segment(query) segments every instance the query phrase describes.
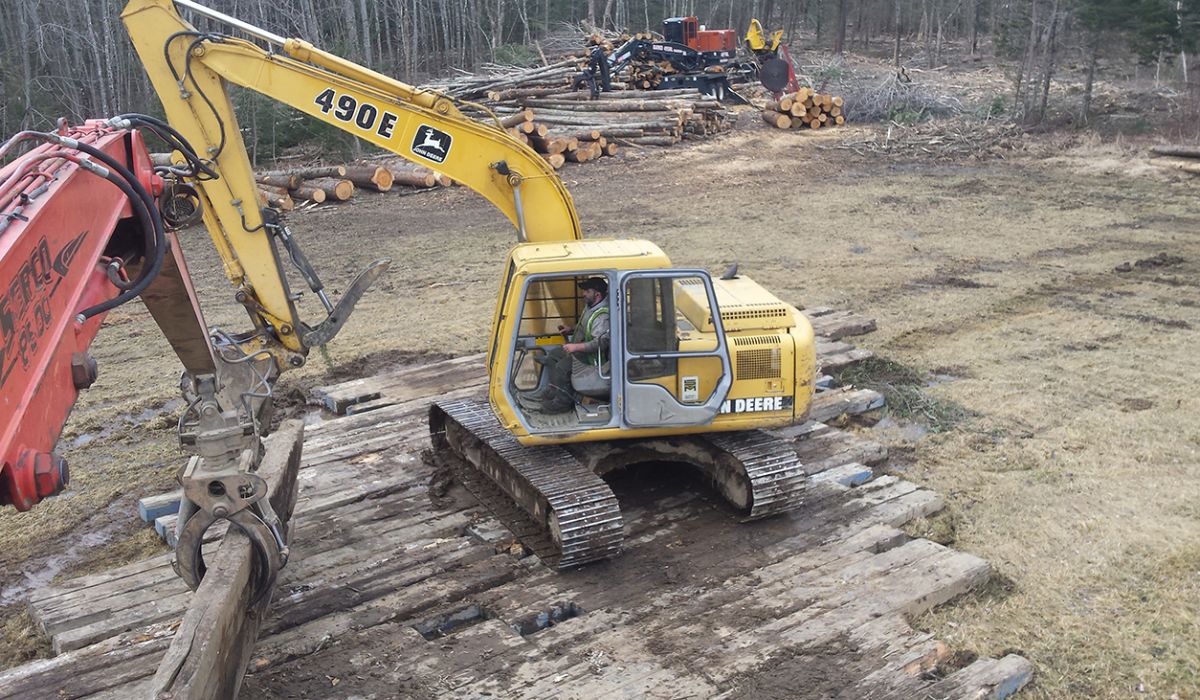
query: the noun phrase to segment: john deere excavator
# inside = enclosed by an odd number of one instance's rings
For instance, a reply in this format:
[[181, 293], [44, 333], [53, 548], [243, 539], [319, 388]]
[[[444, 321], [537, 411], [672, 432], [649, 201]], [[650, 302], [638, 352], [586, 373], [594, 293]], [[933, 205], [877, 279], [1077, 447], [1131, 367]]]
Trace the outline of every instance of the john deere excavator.
[[[108, 309], [140, 294], [183, 362], [186, 409], [180, 438], [199, 453], [184, 473], [177, 569], [193, 587], [205, 573], [199, 547], [206, 529], [225, 519], [250, 534], [260, 558], [259, 595], [270, 588], [287, 550], [255, 469], [261, 457], [262, 413], [278, 375], [304, 363], [307, 351], [330, 340], [387, 261], [372, 264], [334, 305], [287, 225], [258, 204], [252, 172], [226, 88], [232, 83], [261, 93], [465, 184], [505, 213], [519, 240], [503, 261], [487, 356], [488, 399], [443, 401], [430, 408], [431, 439], [436, 451], [455, 462], [461, 478], [552, 566], [565, 568], [609, 557], [620, 551], [623, 523], [616, 499], [600, 476], [610, 469], [659, 458], [697, 465], [748, 520], [799, 507], [806, 477], [791, 447], [761, 430], [804, 420], [814, 391], [815, 359], [812, 329], [799, 311], [733, 270], [716, 280], [702, 269], [674, 268], [659, 247], [645, 240], [584, 240], [571, 198], [553, 169], [533, 150], [509, 136], [496, 120], [480, 122], [462, 115], [463, 102], [400, 82], [293, 39], [286, 39], [187, 0], [131, 0], [121, 16], [166, 113], [166, 122], [136, 114], [17, 137], [46, 142], [0, 172], [0, 269], [14, 282], [0, 307], [1, 357], [0, 499], [23, 510], [66, 485], [65, 466], [50, 452], [78, 392], [96, 377], [87, 349]], [[602, 371], [612, 387], [557, 414], [524, 408], [516, 398], [541, 382], [540, 354], [565, 342], [557, 327], [575, 322], [583, 305], [577, 283], [593, 277], [608, 282], [612, 335]], [[195, 204], [254, 327], [240, 336], [210, 331], [204, 324], [181, 254], [169, 231], [173, 211]], [[284, 273], [286, 253], [324, 305], [328, 316], [314, 326], [302, 321]], [[156, 134], [174, 147], [176, 165], [151, 169], [141, 132]], [[222, 25], [224, 32], [200, 31], [183, 19], [180, 9]]]

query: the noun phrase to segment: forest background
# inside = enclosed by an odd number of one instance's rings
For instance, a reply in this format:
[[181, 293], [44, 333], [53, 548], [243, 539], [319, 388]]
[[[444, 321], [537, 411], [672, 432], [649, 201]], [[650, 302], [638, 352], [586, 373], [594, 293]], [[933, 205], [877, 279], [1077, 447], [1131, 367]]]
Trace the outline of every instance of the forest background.
[[[546, 52], [568, 50], [593, 28], [613, 32], [658, 30], [664, 17], [694, 15], [710, 28], [733, 27], [741, 35], [753, 16], [770, 29], [782, 28], [792, 47], [826, 56], [815, 77], [834, 91], [845, 54], [902, 68], [935, 69], [950, 61], [993, 62], [1004, 71], [1006, 87], [987, 98], [979, 115], [1042, 128], [1093, 127], [1093, 90], [1098, 79], [1153, 78], [1154, 89], [1172, 99], [1171, 123], [1132, 122], [1133, 129], [1167, 129], [1174, 138], [1196, 138], [1200, 133], [1192, 56], [1200, 42], [1200, 0], [338, 0], [208, 0], [207, 5], [287, 37], [291, 35], [413, 84], [495, 64], [537, 64]], [[61, 115], [73, 120], [133, 111], [154, 113], [161, 110], [118, 18], [126, 0], [7, 0], [0, 4], [0, 134], [34, 126], [45, 127]], [[319, 149], [344, 150], [349, 144], [338, 132], [300, 118], [297, 112], [248, 92], [235, 93], [247, 146], [257, 163], [300, 143]], [[936, 114], [897, 103], [871, 114], [911, 122]]]

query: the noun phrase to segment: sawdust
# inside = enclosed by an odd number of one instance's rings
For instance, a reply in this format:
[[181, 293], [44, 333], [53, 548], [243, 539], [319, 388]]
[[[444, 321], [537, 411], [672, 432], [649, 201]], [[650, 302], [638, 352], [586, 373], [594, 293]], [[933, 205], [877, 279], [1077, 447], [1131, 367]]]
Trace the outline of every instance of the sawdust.
[[[1200, 278], [1194, 186], [1185, 180], [1132, 177], [1127, 169], [1098, 178], [1084, 166], [1090, 155], [1066, 152], [1051, 163], [1021, 156], [964, 163], [881, 162], [840, 148], [817, 149], [818, 139], [764, 128], [668, 151], [637, 151], [564, 172], [588, 236], [639, 236], [658, 242], [677, 264], [719, 270], [733, 262], [780, 297], [808, 305], [850, 309], [878, 318], [879, 330], [861, 344], [913, 367], [953, 367], [955, 379], [928, 388], [929, 395], [964, 407], [974, 417], [954, 429], [914, 441], [898, 437], [909, 477], [941, 492], [954, 516], [954, 547], [980, 555], [1015, 584], [1004, 596], [981, 595], [934, 613], [922, 622], [954, 647], [987, 656], [1018, 647], [1039, 667], [1034, 697], [1128, 697], [1141, 683], [1162, 698], [1200, 688], [1197, 672], [1200, 562], [1200, 467], [1194, 351], [1200, 311], [1193, 300]], [[474, 195], [457, 187], [404, 198], [365, 194], [349, 205], [295, 215], [292, 228], [329, 285], [337, 290], [372, 259], [388, 254], [394, 266], [364, 299], [337, 341], [283, 383], [282, 391], [413, 358], [480, 352], [486, 348], [500, 262], [515, 236], [505, 220]], [[0, 583], [7, 587], [92, 529], [133, 519], [133, 500], [165, 490], [182, 459], [169, 429], [127, 427], [68, 451], [75, 479], [70, 492], [29, 514], [0, 513]], [[82, 399], [69, 427], [74, 435], [173, 398], [179, 367], [140, 306], [119, 310], [96, 344], [101, 379]], [[183, 236], [212, 323], [238, 329], [244, 322], [202, 229]], [[691, 580], [686, 561], [642, 562], [646, 585]], [[1162, 253], [1183, 259], [1175, 265], [1112, 272], [1122, 262], [1151, 259]], [[0, 666], [22, 658], [4, 653]], [[315, 318], [314, 299], [301, 304]]]

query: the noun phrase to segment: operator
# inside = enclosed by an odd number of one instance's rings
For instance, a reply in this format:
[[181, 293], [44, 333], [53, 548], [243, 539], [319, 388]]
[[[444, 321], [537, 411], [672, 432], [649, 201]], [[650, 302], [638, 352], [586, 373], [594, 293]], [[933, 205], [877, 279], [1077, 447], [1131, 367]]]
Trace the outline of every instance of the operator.
[[609, 349], [610, 323], [607, 280], [601, 278], [588, 278], [578, 283], [587, 306], [574, 326], [559, 325], [558, 330], [571, 341], [547, 352], [544, 357], [538, 359], [545, 367], [549, 379], [542, 388], [519, 395], [519, 402], [527, 409], [551, 413], [561, 413], [571, 409], [575, 402], [575, 393], [598, 398], [608, 398], [611, 392], [611, 377], [609, 371]]

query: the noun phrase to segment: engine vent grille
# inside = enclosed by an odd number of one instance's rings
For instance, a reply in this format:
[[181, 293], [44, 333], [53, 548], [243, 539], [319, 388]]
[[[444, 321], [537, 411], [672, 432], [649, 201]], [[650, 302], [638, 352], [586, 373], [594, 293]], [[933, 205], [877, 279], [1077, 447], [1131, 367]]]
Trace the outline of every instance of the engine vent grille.
[[779, 378], [781, 374], [781, 352], [777, 347], [738, 351], [736, 355], [736, 376], [737, 380]]
[[737, 346], [772, 345], [779, 345], [779, 335], [759, 335], [757, 336], [740, 336], [732, 338], [734, 344]]
[[[735, 309], [721, 309], [722, 319], [729, 320], [776, 318], [785, 319], [790, 318], [790, 313], [785, 306], [774, 304], [757, 304], [751, 305], [747, 304]], [[752, 306], [758, 308], [747, 308]]]

